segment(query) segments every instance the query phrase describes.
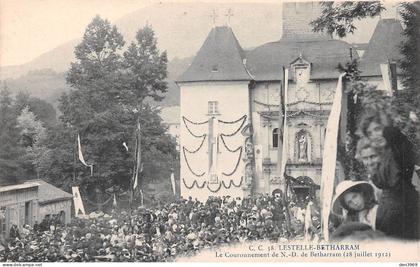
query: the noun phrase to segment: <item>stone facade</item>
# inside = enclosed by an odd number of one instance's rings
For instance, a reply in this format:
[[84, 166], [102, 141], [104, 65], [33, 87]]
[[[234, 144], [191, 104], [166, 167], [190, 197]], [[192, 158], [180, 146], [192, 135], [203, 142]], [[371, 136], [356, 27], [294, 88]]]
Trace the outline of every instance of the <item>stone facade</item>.
[[[181, 196], [186, 197], [191, 196], [202, 200], [212, 195], [244, 196], [257, 193], [271, 194], [280, 188], [280, 170], [278, 170], [278, 156], [282, 154], [279, 148], [278, 137], [283, 133], [283, 125], [279, 125], [279, 107], [281, 102], [286, 102], [287, 110], [286, 118], [287, 124], [286, 154], [281, 157], [287, 157], [286, 171], [290, 187], [301, 198], [311, 195], [318, 195], [321, 182], [322, 161], [326, 128], [340, 73], [338, 69], [339, 64], [344, 65], [357, 57], [356, 48], [341, 40], [335, 40], [325, 34], [313, 33], [309, 22], [319, 16], [321, 8], [318, 2], [284, 3], [283, 8], [283, 36], [279, 41], [264, 44], [245, 53], [240, 46], [231, 29], [227, 27], [217, 27], [212, 30], [191, 65], [178, 81], [181, 93], [180, 159], [181, 167]], [[378, 46], [367, 45], [365, 55], [377, 55], [359, 59], [363, 67], [362, 79], [380, 90], [385, 90], [385, 85], [380, 68], [381, 64], [387, 63], [390, 57], [395, 62], [394, 55], [398, 48], [398, 44], [376, 51]], [[370, 43], [383, 43], [376, 40], [399, 38], [401, 27], [398, 21], [390, 20], [380, 20]], [[219, 137], [226, 130], [222, 130], [220, 121], [232, 121], [230, 132], [234, 129], [242, 116], [246, 116], [241, 133], [230, 137], [228, 142]], [[237, 161], [238, 157], [233, 153], [226, 157], [220, 149], [229, 142], [228, 147], [238, 149], [242, 145], [243, 153], [241, 161]], [[287, 95], [282, 85], [284, 80], [281, 69], [286, 67], [289, 71]], [[235, 164], [238, 168], [231, 177], [223, 176], [222, 171]], [[336, 171], [336, 181], [344, 179], [343, 170], [337, 162]], [[345, 121], [346, 97], [344, 93], [342, 120]], [[345, 123], [339, 131], [341, 139], [345, 138]], [[198, 153], [199, 149], [202, 154], [195, 154], [195, 158], [187, 159], [188, 154]], [[209, 127], [207, 122], [212, 119], [219, 122]], [[206, 137], [213, 137], [213, 143], [202, 140]], [[217, 161], [216, 171], [208, 166]], [[214, 108], [218, 109], [215, 115], [208, 111]], [[206, 188], [208, 184], [217, 188]], [[185, 147], [191, 152], [184, 153]], [[288, 99], [280, 99], [286, 94]], [[344, 88], [351, 85], [343, 83]], [[399, 80], [397, 89], [401, 89]], [[394, 29], [389, 34], [387, 29]], [[188, 123], [194, 130], [189, 129]]]
[[319, 33], [314, 33], [309, 23], [317, 18], [321, 12], [322, 8], [319, 2], [290, 2], [283, 4], [283, 28], [283, 33], [282, 38], [300, 38], [301, 36], [310, 37], [319, 37]]

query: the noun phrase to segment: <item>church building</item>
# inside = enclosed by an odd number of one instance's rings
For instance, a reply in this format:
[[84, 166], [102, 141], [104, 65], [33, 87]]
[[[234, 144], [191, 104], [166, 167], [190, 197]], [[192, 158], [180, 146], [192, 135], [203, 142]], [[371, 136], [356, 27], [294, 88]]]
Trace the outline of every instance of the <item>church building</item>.
[[[213, 27], [188, 69], [178, 78], [177, 83], [180, 89], [180, 179], [181, 195], [186, 198], [191, 197], [203, 200], [212, 195], [242, 197], [252, 194], [271, 194], [280, 188], [278, 157], [279, 136], [283, 131], [279, 121], [281, 102], [286, 100], [287, 110], [287, 156], [286, 173], [290, 180], [290, 188], [298, 197], [317, 196], [321, 182], [322, 156], [327, 123], [339, 75], [339, 64], [344, 65], [354, 59], [359, 59], [362, 78], [377, 86], [379, 90], [389, 89], [384, 81], [380, 65], [396, 62], [399, 58], [398, 47], [402, 29], [399, 21], [394, 19], [380, 19], [369, 43], [361, 48], [323, 33], [314, 33], [309, 23], [320, 15], [322, 9], [318, 2], [283, 3], [283, 33], [279, 41], [267, 43], [250, 50], [243, 50], [230, 26], [217, 26]], [[283, 68], [289, 69], [287, 99], [280, 99], [285, 95], [284, 86]]]

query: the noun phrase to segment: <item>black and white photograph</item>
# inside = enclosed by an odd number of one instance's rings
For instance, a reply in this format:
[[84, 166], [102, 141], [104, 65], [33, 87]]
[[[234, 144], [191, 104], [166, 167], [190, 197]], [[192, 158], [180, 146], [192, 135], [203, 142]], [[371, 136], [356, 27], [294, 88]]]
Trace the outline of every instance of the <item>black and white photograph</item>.
[[372, 1], [188, 0], [0, 0], [0, 264], [39, 263], [43, 264], [100, 262], [104, 264], [136, 262], [240, 262], [263, 263], [372, 262], [416, 266], [420, 261], [420, 1]]

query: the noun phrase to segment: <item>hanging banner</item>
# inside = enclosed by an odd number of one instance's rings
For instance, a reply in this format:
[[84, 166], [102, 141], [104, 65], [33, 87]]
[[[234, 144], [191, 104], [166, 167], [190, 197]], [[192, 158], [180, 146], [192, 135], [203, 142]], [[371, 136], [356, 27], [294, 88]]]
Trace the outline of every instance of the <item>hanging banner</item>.
[[283, 176], [283, 181], [282, 185], [283, 185], [282, 191], [285, 192], [285, 186], [286, 184], [285, 179], [286, 179], [284, 175], [286, 170], [286, 165], [288, 158], [288, 135], [287, 118], [287, 114], [288, 92], [288, 70], [286, 67], [284, 70], [284, 110], [283, 131], [283, 139], [282, 150], [281, 165], [280, 174], [282, 178]]
[[81, 217], [85, 215], [86, 215], [83, 203], [79, 190], [80, 189], [76, 186], [77, 187], [72, 187], [73, 201], [74, 199], [75, 216], [77, 217]]
[[390, 68], [389, 64], [380, 64], [380, 68], [384, 84], [385, 88], [385, 90], [390, 97], [392, 94], [392, 85], [391, 81]]
[[340, 115], [341, 111], [342, 89], [342, 79], [345, 74], [341, 74], [338, 79], [338, 81], [333, 102], [327, 124], [322, 164], [321, 187], [320, 197], [322, 204], [322, 226], [323, 236], [326, 241], [329, 241], [329, 233], [328, 228], [330, 209], [334, 190], [334, 186], [337, 152], [337, 141]]

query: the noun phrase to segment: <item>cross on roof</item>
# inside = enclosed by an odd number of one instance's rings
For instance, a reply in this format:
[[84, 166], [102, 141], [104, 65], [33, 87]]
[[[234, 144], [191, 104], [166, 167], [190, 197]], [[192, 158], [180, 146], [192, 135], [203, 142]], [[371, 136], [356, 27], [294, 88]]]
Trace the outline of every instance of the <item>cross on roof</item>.
[[215, 9], [213, 9], [212, 14], [209, 16], [211, 17], [213, 21], [213, 25], [217, 24], [216, 23], [216, 19], [218, 16], [216, 13]]
[[229, 26], [230, 22], [231, 17], [235, 16], [234, 15], [231, 8], [230, 9], [229, 7], [228, 12], [225, 16], [227, 17], [227, 23]]

